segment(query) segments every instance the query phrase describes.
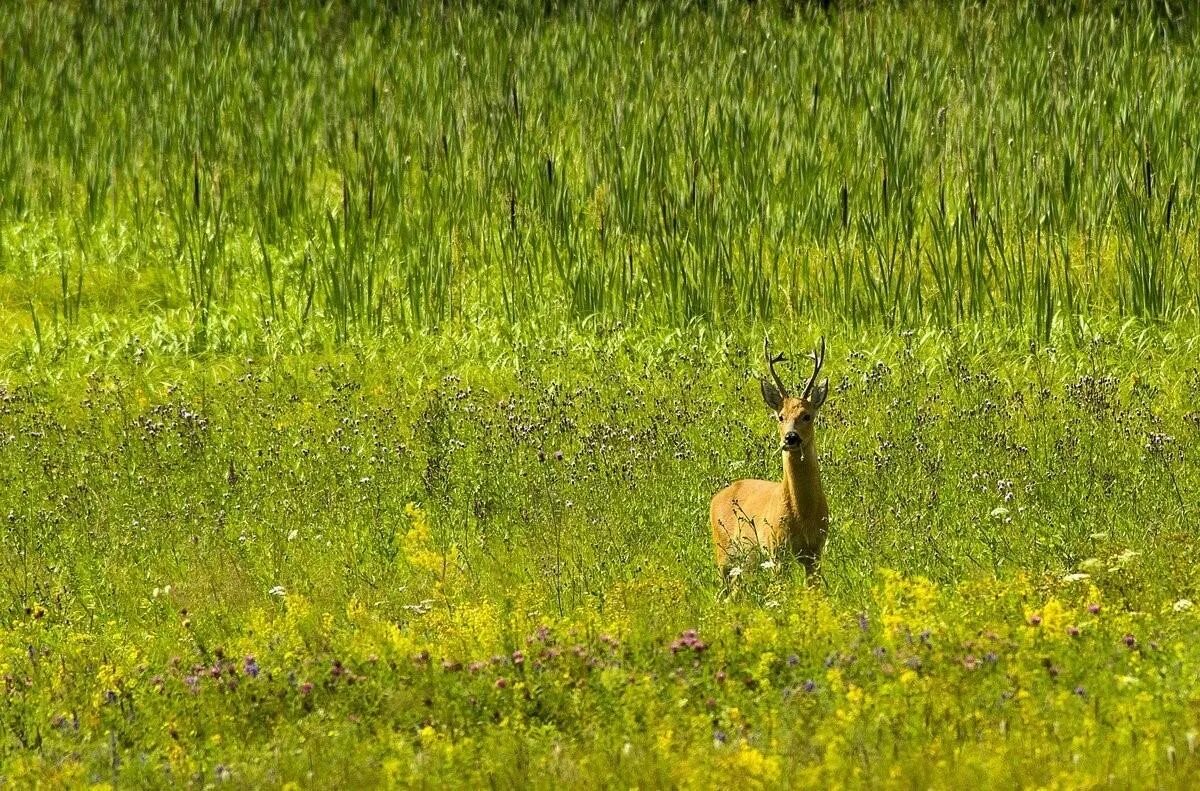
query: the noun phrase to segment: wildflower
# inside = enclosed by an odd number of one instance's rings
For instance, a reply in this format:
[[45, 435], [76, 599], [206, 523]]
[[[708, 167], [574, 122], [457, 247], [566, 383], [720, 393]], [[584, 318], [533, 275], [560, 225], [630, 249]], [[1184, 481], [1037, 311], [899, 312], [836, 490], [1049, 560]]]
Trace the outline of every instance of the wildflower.
[[802, 684], [802, 688], [804, 692], [810, 694], [814, 692], [816, 688], [816, 684], [812, 679], [808, 679]]
[[1097, 603], [1089, 603], [1087, 606], [1087, 611], [1091, 614], [1095, 615], [1100, 613], [1101, 609], [1101, 605]]
[[794, 653], [789, 655], [786, 659], [787, 665], [793, 667], [799, 664], [799, 657]]
[[727, 677], [727, 675], [724, 670], [718, 670], [715, 675], [715, 679], [717, 683], [724, 683]]
[[197, 675], [189, 675], [184, 678], [185, 683], [193, 694], [198, 691], [199, 679]]
[[555, 460], [561, 462], [564, 457], [563, 450], [556, 450], [553, 455]]
[[1077, 685], [1073, 691], [1073, 694], [1080, 697], [1084, 697], [1086, 694], [1085, 688], [1081, 685]]
[[286, 591], [284, 587], [280, 585], [276, 585], [269, 589], [268, 593], [273, 596], [282, 597], [286, 596]]
[[1068, 635], [1073, 638], [1079, 637], [1081, 633], [1079, 628], [1075, 625], [1069, 625], [1066, 630]]
[[231, 770], [223, 764], [219, 764], [214, 768], [215, 775], [218, 781], [225, 782], [229, 781], [232, 776]]
[[864, 612], [860, 612], [857, 617], [858, 626], [861, 630], [865, 631], [869, 629], [869, 620], [867, 614]]
[[244, 673], [252, 678], [256, 678], [260, 672], [260, 667], [253, 655], [249, 655], [245, 657], [243, 667]]
[[733, 579], [739, 577], [743, 572], [742, 568], [738, 566], [733, 566], [728, 571], [728, 578]]
[[764, 561], [759, 565], [762, 570], [771, 570], [775, 568], [776, 564], [774, 560], [769, 559]]
[[985, 653], [983, 657], [984, 661], [988, 663], [994, 663], [998, 661], [998, 657], [997, 653], [993, 651], [988, 651], [990, 652]]
[[669, 646], [670, 650], [674, 654], [684, 650], [689, 650], [697, 653], [701, 653], [707, 649], [707, 644], [698, 637], [698, 632], [694, 629], [688, 629], [681, 633]]
[[1038, 627], [1042, 622], [1042, 617], [1038, 614], [1032, 614], [1029, 619], [1029, 623], [1031, 626]]
[[507, 679], [503, 677], [498, 677], [495, 682], [495, 687], [499, 689], [503, 689], [507, 687], [508, 683]]
[[723, 730], [719, 729], [715, 730], [713, 739], [714, 743], [714, 747], [720, 747], [726, 743], [727, 737]]
[[522, 651], [517, 650], [512, 653], [511, 657], [513, 665], [519, 666], [523, 664], [525, 660], [525, 656]]
[[1068, 583], [1086, 580], [1090, 578], [1090, 574], [1083, 572], [1075, 572], [1067, 575], [1063, 577], [1063, 581]]
[[978, 661], [974, 655], [968, 654], [962, 660], [963, 667], [968, 671], [972, 671], [976, 669], [978, 665]]
[[299, 687], [299, 691], [302, 696], [306, 696], [310, 694], [314, 688], [312, 683], [307, 681], [302, 683]]
[[1194, 605], [1189, 599], [1184, 598], [1177, 601], [1173, 605], [1174, 612], [1184, 612], [1192, 609]]
[[1135, 647], [1137, 642], [1135, 637], [1131, 633], [1127, 633], [1122, 637], [1122, 641], [1125, 646], [1131, 649]]

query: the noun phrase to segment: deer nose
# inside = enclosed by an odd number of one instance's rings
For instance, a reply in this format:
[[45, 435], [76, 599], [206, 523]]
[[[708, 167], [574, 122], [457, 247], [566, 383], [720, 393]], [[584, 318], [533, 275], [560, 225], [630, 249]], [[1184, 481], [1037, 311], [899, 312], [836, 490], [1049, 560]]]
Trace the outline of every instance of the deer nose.
[[795, 431], [789, 431], [784, 435], [783, 442], [785, 447], [797, 447], [800, 443], [800, 435]]

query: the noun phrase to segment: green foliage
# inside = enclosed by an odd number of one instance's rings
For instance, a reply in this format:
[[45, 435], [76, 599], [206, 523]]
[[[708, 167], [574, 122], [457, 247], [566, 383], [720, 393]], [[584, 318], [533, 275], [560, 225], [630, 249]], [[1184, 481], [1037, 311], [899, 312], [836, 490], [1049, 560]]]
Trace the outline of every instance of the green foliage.
[[830, 337], [831, 394], [817, 431], [833, 520], [821, 587], [808, 587], [795, 564], [744, 571], [729, 599], [716, 574], [704, 513], [709, 495], [732, 478], [777, 476], [772, 424], [757, 400], [757, 339], [653, 332], [506, 342], [479, 332], [350, 355], [191, 363], [150, 355], [92, 370], [50, 367], [12, 378], [0, 399], [0, 498], [9, 505], [0, 550], [5, 601], [0, 649], [6, 688], [0, 773], [20, 784], [28, 779], [199, 784], [226, 773], [246, 783], [413, 782], [415, 775], [466, 784], [488, 773], [511, 785], [568, 781], [701, 784], [747, 772], [768, 786], [1004, 776], [1015, 782], [1135, 781], [1152, 771], [1167, 785], [1194, 777], [1196, 624], [1185, 600], [1199, 600], [1194, 528], [1200, 381], [1194, 340], [1124, 327], [1097, 331], [1087, 347], [1031, 346], [1005, 335], [843, 333]]
[[[0, 784], [11, 786], [757, 786], [969, 787], [979, 785], [1196, 787], [1200, 722], [1197, 517], [1200, 423], [1197, 117], [1189, 105], [1200, 76], [1192, 22], [1167, 3], [628, 3], [244, 4], [214, 3], [22, 3], [0, 13], [0, 732]], [[717, 577], [705, 516], [710, 495], [736, 477], [777, 477], [781, 467], [755, 381], [764, 331], [793, 351], [827, 334], [831, 391], [817, 428], [832, 528], [819, 584], [787, 558], [743, 569], [729, 589]]]
[[25, 4], [0, 19], [3, 40], [22, 42], [0, 54], [0, 274], [15, 285], [4, 304], [8, 323], [47, 334], [51, 318], [79, 330], [101, 321], [144, 334], [158, 320], [182, 335], [188, 349], [222, 349], [273, 334], [303, 347], [495, 317], [511, 324], [586, 319], [683, 325], [693, 318], [736, 324], [747, 318], [793, 317], [892, 326], [941, 325], [990, 316], [1050, 336], [1055, 317], [1103, 310], [1153, 319], [1197, 314], [1196, 159], [1186, 142], [1198, 133], [1188, 102], [1198, 78], [1192, 26], [1161, 14], [1130, 14], [1102, 4], [1063, 15], [1034, 4], [869, 4], [829, 13], [717, 2], [670, 9], [641, 5], [490, 8], [458, 3], [360, 15], [344, 5]]

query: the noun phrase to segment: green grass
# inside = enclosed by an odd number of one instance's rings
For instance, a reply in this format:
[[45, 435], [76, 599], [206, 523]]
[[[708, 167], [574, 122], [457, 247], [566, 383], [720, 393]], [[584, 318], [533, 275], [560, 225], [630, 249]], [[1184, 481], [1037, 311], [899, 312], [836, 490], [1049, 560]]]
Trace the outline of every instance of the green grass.
[[[1032, 4], [881, 4], [827, 11], [779, 3], [487, 10], [454, 2], [359, 15], [343, 5], [100, 4], [14, 5], [1, 18], [0, 115], [0, 784], [109, 787], [609, 786], [1194, 787], [1200, 772], [1200, 552], [1195, 544], [1200, 484], [1200, 299], [1192, 87], [1199, 77], [1192, 20], [1117, 4], [1048, 12]], [[747, 568], [730, 590], [717, 577], [707, 525], [708, 498], [734, 478], [779, 476], [773, 422], [758, 398], [762, 335], [794, 353], [826, 334], [831, 392], [816, 429], [832, 522], [819, 585], [784, 557], [776, 568]]]
[[[1085, 348], [1030, 347], [1010, 335], [833, 335], [832, 392], [818, 432], [833, 521], [821, 589], [807, 589], [797, 568], [750, 574], [732, 601], [722, 598], [705, 523], [707, 497], [732, 477], [779, 475], [770, 422], [756, 395], [754, 338], [622, 334], [501, 344], [477, 334], [355, 356], [113, 366], [26, 379], [3, 390], [0, 480], [9, 509], [3, 541], [6, 760], [11, 778], [50, 777], [63, 766], [90, 780], [198, 783], [228, 770], [243, 783], [381, 781], [387, 772], [472, 784], [472, 772], [498, 772], [499, 782], [700, 782], [732, 760], [764, 761], [763, 782], [883, 781], [892, 770], [917, 783], [937, 760], [950, 761], [940, 782], [999, 772], [1011, 782], [1135, 782], [1151, 766], [1168, 786], [1194, 780], [1196, 620], [1173, 603], [1200, 598], [1195, 545], [1199, 376], [1193, 338], [1110, 329]], [[690, 627], [712, 646], [692, 665], [668, 649]], [[1074, 762], [1080, 740], [1132, 751]], [[855, 686], [875, 701], [847, 726]], [[936, 607], [895, 590], [928, 584]], [[928, 583], [881, 583], [881, 568]], [[1044, 638], [1026, 620], [1048, 611]], [[552, 628], [560, 656], [535, 635]], [[254, 679], [242, 668], [249, 655], [264, 671]], [[810, 680], [819, 691], [786, 702]], [[524, 651], [529, 663], [492, 662]]]
[[[1156, 14], [1045, 13], [1032, 4], [905, 4], [830, 12], [717, 2], [712, 8], [481, 12], [470, 5], [361, 16], [342, 6], [159, 6], [107, 2], [98, 7], [22, 5], [0, 20], [4, 39], [22, 42], [1, 55], [0, 273], [26, 284], [3, 303], [9, 325], [86, 329], [116, 312], [121, 329], [142, 332], [159, 320], [192, 351], [246, 346], [270, 332], [300, 347], [495, 318], [511, 323], [593, 320], [680, 326], [695, 318], [730, 323], [781, 316], [868, 326], [948, 326], [985, 317], [1023, 325], [1047, 340], [1057, 316], [1104, 312], [1154, 319], [1198, 314], [1195, 137], [1198, 127], [1186, 104], [1197, 78], [1194, 25]], [[134, 282], [143, 298], [112, 311], [106, 282]]]

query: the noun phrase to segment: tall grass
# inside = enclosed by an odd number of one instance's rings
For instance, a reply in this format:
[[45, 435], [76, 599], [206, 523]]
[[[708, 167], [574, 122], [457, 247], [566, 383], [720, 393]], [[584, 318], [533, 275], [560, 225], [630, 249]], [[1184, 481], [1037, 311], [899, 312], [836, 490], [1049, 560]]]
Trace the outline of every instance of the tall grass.
[[[1156, 319], [1198, 312], [1196, 185], [1200, 180], [1190, 91], [1200, 78], [1192, 26], [1159, 13], [1045, 12], [1035, 4], [901, 4], [824, 12], [717, 2], [705, 10], [642, 5], [600, 10], [482, 10], [469, 4], [358, 14], [346, 5], [20, 4], [0, 20], [0, 139], [0, 268], [26, 283], [61, 269], [71, 288], [33, 290], [30, 306], [4, 302], [12, 315], [129, 316], [187, 322], [190, 345], [209, 348], [217, 315], [253, 334], [268, 328], [334, 339], [471, 322], [485, 315], [520, 324], [545, 318], [682, 323], [796, 316], [899, 327], [989, 318], [1049, 335], [1058, 318], [1100, 310]], [[141, 278], [150, 294], [124, 305], [95, 292], [119, 259], [123, 277]], [[41, 230], [77, 222], [72, 238]]]

